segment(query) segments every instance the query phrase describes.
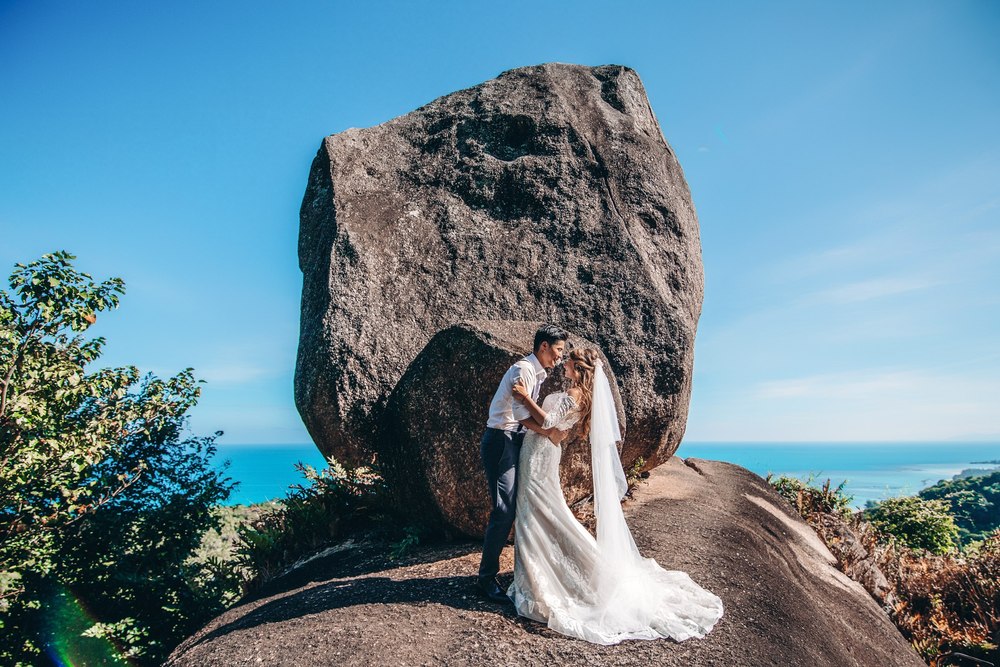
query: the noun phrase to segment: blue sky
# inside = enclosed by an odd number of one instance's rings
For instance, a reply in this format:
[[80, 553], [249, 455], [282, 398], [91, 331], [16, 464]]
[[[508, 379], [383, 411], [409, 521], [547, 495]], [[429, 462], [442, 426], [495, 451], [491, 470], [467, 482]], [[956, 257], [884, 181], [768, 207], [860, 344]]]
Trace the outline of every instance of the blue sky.
[[551, 61], [627, 65], [639, 72], [667, 138], [681, 160], [700, 219], [707, 282], [687, 440], [745, 441], [1000, 439], [1000, 39], [1000, 2], [860, 2], [368, 2], [90, 3], [0, 0], [0, 270], [59, 248], [76, 253], [79, 267], [97, 277], [122, 276], [128, 287], [120, 308], [90, 330], [109, 339], [103, 365], [132, 364], [164, 376], [191, 365], [207, 383], [191, 421], [195, 432], [226, 431], [220, 444], [307, 442], [292, 396], [301, 278], [296, 261], [297, 215], [312, 158], [325, 134], [376, 124], [515, 67]]

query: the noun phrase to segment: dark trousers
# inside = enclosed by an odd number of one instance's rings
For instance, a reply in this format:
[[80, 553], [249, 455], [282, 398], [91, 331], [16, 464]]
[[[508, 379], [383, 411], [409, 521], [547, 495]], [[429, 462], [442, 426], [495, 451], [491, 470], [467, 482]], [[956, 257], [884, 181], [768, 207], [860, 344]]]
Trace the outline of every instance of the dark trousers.
[[524, 432], [515, 433], [493, 428], [487, 428], [481, 440], [481, 456], [488, 484], [492, 509], [484, 537], [482, 557], [478, 575], [481, 580], [488, 580], [497, 575], [499, 571], [499, 558], [515, 519], [517, 486], [516, 471]]

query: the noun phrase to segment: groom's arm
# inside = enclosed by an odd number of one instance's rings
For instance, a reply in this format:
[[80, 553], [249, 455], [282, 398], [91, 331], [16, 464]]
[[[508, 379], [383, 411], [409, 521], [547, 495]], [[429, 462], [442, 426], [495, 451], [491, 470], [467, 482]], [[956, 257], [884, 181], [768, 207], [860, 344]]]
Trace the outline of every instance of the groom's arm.
[[[513, 418], [520, 423], [526, 426], [525, 421], [530, 420], [535, 417], [527, 406], [514, 398], [512, 395], [514, 385], [520, 383], [530, 395], [534, 387], [536, 379], [533, 372], [531, 372], [520, 364], [516, 364], [517, 371], [510, 380], [509, 386], [505, 389], [511, 397]], [[544, 416], [543, 418], [538, 423], [544, 420]]]
[[514, 385], [520, 383], [524, 388], [527, 394], [522, 401], [512, 395], [512, 410], [514, 419], [526, 428], [547, 437], [556, 445], [560, 444], [565, 438], [568, 431], [561, 431], [553, 427], [547, 429], [542, 426], [546, 419], [546, 414], [530, 397], [536, 377], [531, 371], [517, 365], [520, 372], [511, 379], [511, 389], [512, 393]]

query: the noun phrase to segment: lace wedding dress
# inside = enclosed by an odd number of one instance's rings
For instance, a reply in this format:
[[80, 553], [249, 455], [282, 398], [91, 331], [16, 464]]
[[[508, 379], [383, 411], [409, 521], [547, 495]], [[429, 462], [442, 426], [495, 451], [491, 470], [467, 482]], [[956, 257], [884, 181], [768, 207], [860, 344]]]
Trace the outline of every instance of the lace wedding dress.
[[[545, 624], [556, 632], [606, 646], [628, 639], [672, 638], [678, 641], [702, 637], [710, 631], [723, 613], [722, 600], [693, 581], [686, 572], [665, 570], [652, 559], [641, 557], [625, 523], [619, 500], [624, 492], [624, 476], [614, 442], [605, 443], [617, 433], [617, 418], [606, 415], [608, 399], [613, 414], [613, 400], [608, 389], [604, 408], [605, 429], [592, 421], [592, 442], [604, 433], [605, 445], [592, 445], [595, 467], [595, 503], [598, 516], [598, 540], [579, 523], [565, 502], [559, 479], [561, 448], [533, 431], [526, 434], [519, 459], [515, 533], [515, 562], [513, 582], [507, 591], [520, 615]], [[579, 420], [574, 399], [565, 392], [548, 395], [541, 408], [548, 414], [543, 428], [568, 429]], [[599, 393], [595, 387], [593, 419], [600, 419]]]

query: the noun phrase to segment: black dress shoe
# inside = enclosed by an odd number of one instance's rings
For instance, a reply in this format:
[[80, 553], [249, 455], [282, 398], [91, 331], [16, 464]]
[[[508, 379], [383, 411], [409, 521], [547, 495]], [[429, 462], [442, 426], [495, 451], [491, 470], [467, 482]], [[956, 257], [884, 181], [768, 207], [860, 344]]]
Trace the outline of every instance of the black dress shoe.
[[492, 601], [499, 603], [510, 603], [511, 601], [501, 588], [497, 579], [495, 577], [485, 580], [478, 580], [477, 587], [483, 595]]

